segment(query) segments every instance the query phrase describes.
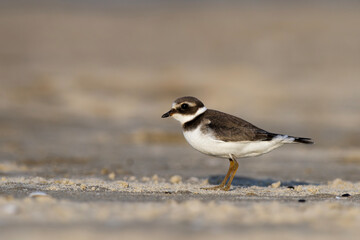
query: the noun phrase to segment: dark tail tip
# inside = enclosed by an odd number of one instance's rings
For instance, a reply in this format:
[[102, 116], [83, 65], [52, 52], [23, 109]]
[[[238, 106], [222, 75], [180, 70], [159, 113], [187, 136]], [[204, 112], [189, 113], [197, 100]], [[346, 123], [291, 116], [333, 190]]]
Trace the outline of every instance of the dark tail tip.
[[295, 138], [294, 142], [297, 143], [310, 144], [314, 144], [314, 143], [311, 138], [305, 138], [299, 137], [295, 137]]

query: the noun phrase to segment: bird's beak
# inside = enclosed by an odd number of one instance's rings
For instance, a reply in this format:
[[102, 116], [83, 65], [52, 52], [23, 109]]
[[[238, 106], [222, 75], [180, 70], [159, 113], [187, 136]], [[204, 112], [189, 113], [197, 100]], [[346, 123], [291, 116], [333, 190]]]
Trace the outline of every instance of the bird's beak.
[[165, 113], [160, 117], [165, 118], [172, 116], [175, 111], [176, 110], [172, 109], [171, 110]]

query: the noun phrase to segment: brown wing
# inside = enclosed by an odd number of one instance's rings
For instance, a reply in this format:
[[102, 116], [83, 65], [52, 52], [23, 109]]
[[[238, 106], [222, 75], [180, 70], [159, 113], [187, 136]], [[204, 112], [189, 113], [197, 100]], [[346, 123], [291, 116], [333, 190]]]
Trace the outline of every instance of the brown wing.
[[204, 118], [210, 120], [208, 126], [215, 135], [217, 139], [224, 141], [269, 141], [279, 134], [270, 133], [253, 125], [250, 123], [240, 118], [221, 112], [214, 110], [209, 109], [205, 113]]

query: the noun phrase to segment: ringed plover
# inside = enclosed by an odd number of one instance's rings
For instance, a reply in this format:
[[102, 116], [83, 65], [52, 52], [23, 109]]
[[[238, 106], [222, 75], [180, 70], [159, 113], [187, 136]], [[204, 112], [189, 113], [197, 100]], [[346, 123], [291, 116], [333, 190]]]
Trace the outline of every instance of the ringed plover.
[[194, 97], [187, 96], [176, 99], [173, 103], [171, 110], [162, 115], [163, 119], [171, 116], [181, 123], [184, 136], [188, 143], [197, 150], [205, 154], [222, 158], [228, 158], [230, 162], [229, 170], [220, 185], [203, 189], [211, 190], [220, 189], [225, 191], [229, 190], [233, 179], [238, 168], [238, 163], [235, 158], [250, 157], [257, 156], [271, 151], [287, 143], [293, 143], [314, 144], [310, 138], [297, 137], [281, 134], [277, 134], [269, 132], [257, 127], [250, 123], [240, 118], [215, 110], [207, 109], [201, 101]]

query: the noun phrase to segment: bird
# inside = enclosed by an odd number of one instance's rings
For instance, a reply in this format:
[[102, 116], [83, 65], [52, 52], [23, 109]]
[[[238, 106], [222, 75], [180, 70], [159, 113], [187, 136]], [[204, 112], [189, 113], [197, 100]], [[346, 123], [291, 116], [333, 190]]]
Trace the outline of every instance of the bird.
[[173, 102], [170, 110], [162, 115], [162, 118], [172, 117], [181, 123], [183, 135], [189, 144], [195, 149], [204, 154], [216, 157], [228, 159], [230, 163], [228, 171], [222, 182], [218, 186], [202, 188], [206, 190], [222, 190], [226, 191], [230, 190], [233, 179], [239, 166], [236, 158], [255, 157], [267, 153], [287, 143], [292, 143], [313, 144], [312, 138], [300, 137], [296, 137], [283, 134], [278, 134], [266, 131], [238, 117], [219, 111], [206, 108], [202, 101], [192, 96], [179, 97]]

